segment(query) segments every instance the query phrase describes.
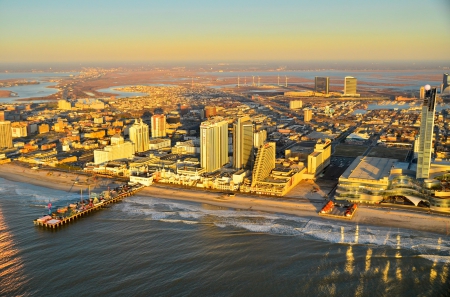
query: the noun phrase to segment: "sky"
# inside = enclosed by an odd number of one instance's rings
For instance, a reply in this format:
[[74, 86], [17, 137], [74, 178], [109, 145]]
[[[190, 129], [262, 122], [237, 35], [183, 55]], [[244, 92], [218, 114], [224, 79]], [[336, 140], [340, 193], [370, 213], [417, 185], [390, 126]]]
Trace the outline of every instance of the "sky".
[[223, 1], [201, 0], [129, 0], [125, 1], [109, 0], [43, 0], [37, 1], [13, 0], [0, 0], [0, 62], [21, 63], [96, 61], [100, 62], [123, 61], [297, 61], [309, 60], [398, 61], [409, 60], [450, 61], [450, 0], [271, 0], [231, 0]]

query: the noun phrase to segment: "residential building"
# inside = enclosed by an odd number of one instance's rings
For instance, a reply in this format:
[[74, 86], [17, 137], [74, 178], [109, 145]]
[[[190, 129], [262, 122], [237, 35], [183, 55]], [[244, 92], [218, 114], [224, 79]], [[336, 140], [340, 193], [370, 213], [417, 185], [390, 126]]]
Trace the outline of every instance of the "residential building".
[[315, 77], [315, 92], [320, 93], [328, 94], [329, 92], [329, 77]]
[[111, 161], [122, 159], [128, 159], [133, 157], [134, 153], [134, 144], [128, 141], [119, 144], [106, 146], [103, 150], [94, 150], [94, 164], [100, 164]]
[[344, 96], [356, 96], [357, 94], [357, 80], [355, 77], [347, 76], [346, 75], [344, 82]]
[[233, 125], [233, 164], [234, 168], [239, 169], [251, 169], [253, 164], [253, 136], [254, 126], [247, 115], [243, 117], [239, 117]]
[[216, 171], [229, 162], [228, 153], [228, 122], [219, 118], [203, 122], [200, 124], [200, 151], [201, 167], [204, 168], [207, 173]]
[[443, 82], [441, 86], [441, 95], [446, 96], [450, 95], [450, 77], [448, 73], [444, 73], [443, 76]]
[[304, 122], [308, 122], [312, 120], [312, 110], [310, 109], [306, 109], [308, 108], [304, 109]]
[[165, 115], [161, 114], [156, 114], [151, 117], [151, 135], [153, 138], [166, 137], [166, 119]]
[[58, 109], [63, 110], [70, 110], [72, 109], [71, 102], [63, 99], [62, 100], [58, 100]]
[[11, 148], [13, 147], [12, 138], [12, 133], [11, 122], [9, 121], [1, 121], [0, 124], [0, 148]]
[[295, 109], [299, 109], [302, 108], [302, 100], [291, 100], [289, 103], [289, 108], [295, 110]]
[[253, 141], [254, 149], [257, 149], [266, 142], [267, 136], [267, 131], [265, 130], [259, 130], [261, 131], [254, 132], [253, 137]]
[[149, 128], [147, 124], [143, 123], [142, 119], [137, 119], [133, 125], [129, 128], [129, 135], [130, 141], [134, 144], [135, 148], [135, 152], [143, 152], [149, 150]]
[[253, 170], [252, 183], [252, 188], [258, 182], [262, 181], [270, 175], [271, 171], [275, 168], [276, 146], [276, 142], [267, 142], [260, 147], [257, 154]]
[[13, 122], [12, 124], [11, 122], [12, 136], [13, 138], [24, 137], [25, 137], [28, 135], [27, 130], [27, 126], [28, 126], [26, 122]]
[[423, 100], [425, 97], [425, 89], [423, 85], [422, 87], [420, 87], [419, 99]]
[[319, 140], [315, 145], [314, 152], [308, 155], [308, 173], [315, 176], [321, 173], [322, 170], [330, 164], [331, 154], [331, 140], [327, 139], [324, 141]]

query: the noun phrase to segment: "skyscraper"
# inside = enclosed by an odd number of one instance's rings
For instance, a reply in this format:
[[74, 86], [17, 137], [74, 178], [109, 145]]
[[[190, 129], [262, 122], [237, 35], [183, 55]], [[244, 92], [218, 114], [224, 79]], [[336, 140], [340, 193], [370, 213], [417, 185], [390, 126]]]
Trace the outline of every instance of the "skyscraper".
[[258, 182], [263, 180], [268, 177], [271, 171], [275, 168], [276, 152], [276, 143], [272, 142], [267, 142], [260, 147], [257, 154], [253, 170], [252, 183], [252, 188]]
[[418, 179], [425, 179], [429, 178], [429, 172], [430, 168], [433, 139], [434, 120], [435, 110], [436, 88], [431, 89], [430, 85], [425, 85], [425, 97], [423, 101], [421, 116], [421, 123], [419, 135], [418, 154], [417, 168], [416, 177]]
[[254, 126], [249, 117], [245, 116], [237, 119], [233, 126], [233, 164], [234, 168], [239, 169], [251, 169], [253, 162], [253, 136]]
[[221, 167], [229, 162], [228, 155], [228, 122], [219, 118], [203, 122], [200, 124], [200, 151], [201, 167], [205, 169], [206, 172], [213, 172], [221, 168]]
[[166, 136], [166, 119], [165, 115], [161, 114], [156, 114], [152, 116], [151, 121], [151, 135], [153, 138], [164, 137]]
[[420, 87], [419, 98], [419, 99], [423, 100], [425, 97], [425, 89], [424, 86]]
[[355, 77], [347, 76], [345, 77], [344, 86], [344, 95], [347, 96], [357, 95], [357, 80]]
[[267, 131], [265, 130], [262, 130], [254, 132], [253, 139], [253, 145], [254, 151], [256, 148], [256, 150], [266, 141], [267, 137]]
[[329, 77], [315, 77], [315, 92], [327, 94], [329, 93]]
[[0, 123], [0, 148], [11, 148], [13, 147], [12, 138], [12, 133], [11, 122], [9, 121], [3, 121], [1, 122]]
[[137, 119], [130, 129], [129, 130], [129, 136], [131, 141], [134, 145], [135, 152], [143, 152], [149, 150], [149, 128], [147, 124], [143, 123], [141, 119]]
[[450, 77], [448, 73], [444, 73], [443, 76], [443, 82], [441, 88], [441, 95], [445, 95], [446, 96], [450, 95]]

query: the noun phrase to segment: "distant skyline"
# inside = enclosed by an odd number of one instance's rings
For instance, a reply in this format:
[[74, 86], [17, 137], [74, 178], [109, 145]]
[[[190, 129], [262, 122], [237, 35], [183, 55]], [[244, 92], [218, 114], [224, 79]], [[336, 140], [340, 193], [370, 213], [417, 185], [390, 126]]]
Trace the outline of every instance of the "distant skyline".
[[188, 1], [141, 1], [137, 0], [123, 1], [48, 1], [0, 1], [0, 62], [5, 63], [150, 61], [242, 61], [306, 60], [399, 61], [411, 60], [450, 61], [450, 2], [446, 0], [421, 1], [417, 0], [400, 0], [358, 1], [354, 0], [328, 1], [323, 0], [309, 1], [302, 0], [272, 1], [258, 0], [241, 1], [231, 0], [218, 3], [204, 0]]

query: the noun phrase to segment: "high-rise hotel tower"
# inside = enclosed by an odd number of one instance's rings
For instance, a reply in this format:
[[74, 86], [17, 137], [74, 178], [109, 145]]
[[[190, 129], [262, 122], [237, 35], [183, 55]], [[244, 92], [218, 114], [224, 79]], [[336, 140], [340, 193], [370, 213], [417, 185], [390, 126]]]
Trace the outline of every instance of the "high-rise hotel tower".
[[257, 183], [262, 181], [270, 175], [271, 171], [275, 168], [276, 152], [276, 143], [272, 142], [267, 142], [259, 147], [252, 174], [252, 187], [254, 187]]
[[315, 92], [320, 93], [329, 94], [329, 77], [315, 77]]
[[200, 151], [201, 167], [204, 168], [207, 173], [216, 171], [229, 162], [228, 155], [228, 122], [219, 118], [215, 118], [201, 123], [200, 128]]
[[135, 148], [135, 152], [143, 152], [149, 150], [149, 129], [148, 125], [142, 122], [142, 120], [137, 119], [134, 124], [130, 127], [129, 131], [129, 135], [131, 142], [133, 142]]
[[12, 138], [12, 133], [11, 122], [9, 121], [1, 121], [0, 124], [0, 148], [11, 148], [13, 147]]
[[416, 179], [425, 179], [429, 178], [433, 139], [434, 122], [435, 110], [436, 88], [431, 88], [430, 85], [426, 85], [424, 98], [422, 106], [421, 119], [421, 123], [419, 135], [417, 170], [416, 175]]
[[253, 140], [254, 126], [247, 115], [243, 117], [239, 117], [233, 125], [233, 164], [234, 168], [239, 169], [251, 169], [253, 164]]
[[151, 135], [153, 138], [166, 137], [166, 119], [165, 115], [161, 114], [156, 114], [151, 117]]
[[355, 77], [347, 76], [346, 75], [344, 82], [344, 95], [346, 96], [350, 96], [357, 95], [357, 80]]

